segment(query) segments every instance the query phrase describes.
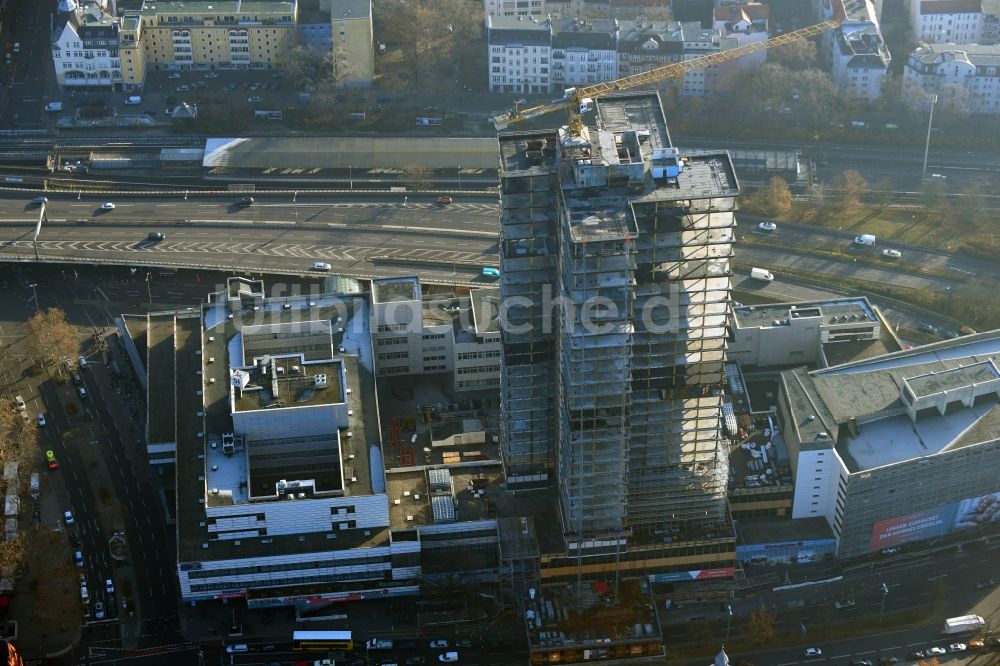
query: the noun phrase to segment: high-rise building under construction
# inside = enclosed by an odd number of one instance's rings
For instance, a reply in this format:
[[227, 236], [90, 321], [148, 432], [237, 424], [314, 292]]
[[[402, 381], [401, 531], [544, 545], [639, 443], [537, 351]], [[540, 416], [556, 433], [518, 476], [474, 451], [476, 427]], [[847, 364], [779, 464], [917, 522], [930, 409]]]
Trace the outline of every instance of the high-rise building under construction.
[[673, 147], [658, 94], [643, 92], [608, 95], [595, 101], [593, 127], [574, 119], [561, 129], [502, 133], [499, 139], [501, 166], [501, 285], [504, 302], [501, 438], [509, 488], [516, 489], [556, 482], [561, 529], [568, 554], [630, 551], [693, 540], [732, 542], [725, 497], [729, 472], [721, 421], [735, 204], [740, 191], [730, 159], [724, 151], [685, 152]]

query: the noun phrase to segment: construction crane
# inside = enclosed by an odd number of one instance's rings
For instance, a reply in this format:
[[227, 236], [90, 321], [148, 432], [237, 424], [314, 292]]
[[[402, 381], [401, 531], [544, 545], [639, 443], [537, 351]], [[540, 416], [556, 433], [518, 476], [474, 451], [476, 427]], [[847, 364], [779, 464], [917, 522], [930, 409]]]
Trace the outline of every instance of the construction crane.
[[[563, 97], [547, 102], [521, 109], [515, 104], [514, 110], [494, 115], [492, 120], [499, 131], [512, 124], [530, 119], [562, 109], [567, 109], [569, 114], [569, 128], [572, 133], [578, 133], [583, 121], [579, 115], [592, 109], [593, 100], [609, 93], [623, 91], [681, 76], [689, 72], [726, 62], [763, 50], [782, 46], [802, 38], [808, 38], [839, 27], [846, 19], [847, 13], [843, 0], [833, 0], [833, 14], [830, 20], [761, 41], [679, 62], [657, 67], [650, 70], [609, 81], [566, 89]], [[858, 0], [849, 0], [852, 5]]]

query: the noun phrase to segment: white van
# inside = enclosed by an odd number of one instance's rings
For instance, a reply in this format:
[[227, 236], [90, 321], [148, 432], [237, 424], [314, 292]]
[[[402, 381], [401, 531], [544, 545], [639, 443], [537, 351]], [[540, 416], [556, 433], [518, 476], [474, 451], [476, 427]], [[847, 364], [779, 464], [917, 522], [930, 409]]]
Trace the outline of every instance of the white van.
[[127, 105], [140, 105], [142, 102], [141, 96], [130, 96], [126, 98], [124, 103]]
[[47, 112], [59, 112], [63, 110], [63, 103], [58, 101], [53, 101], [47, 103], [43, 109]]
[[874, 247], [876, 243], [876, 236], [869, 234], [863, 234], [855, 237], [854, 242], [856, 245]]
[[771, 272], [767, 270], [762, 268], [751, 268], [750, 277], [754, 279], [765, 281], [769, 282], [774, 280], [774, 276]]

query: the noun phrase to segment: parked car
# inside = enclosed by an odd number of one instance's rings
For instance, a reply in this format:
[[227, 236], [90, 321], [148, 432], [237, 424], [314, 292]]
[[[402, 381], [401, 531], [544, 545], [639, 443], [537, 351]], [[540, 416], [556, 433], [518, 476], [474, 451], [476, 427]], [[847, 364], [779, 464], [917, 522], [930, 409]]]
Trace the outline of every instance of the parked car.
[[861, 659], [855, 659], [850, 662], [850, 666], [873, 666], [873, 662], [869, 660]]
[[966, 644], [962, 643], [953, 643], [948, 646], [948, 652], [953, 653], [959, 653], [966, 652], [967, 648]]
[[451, 652], [446, 652], [438, 656], [438, 661], [445, 663], [453, 663], [458, 661], [458, 652], [449, 651]]
[[[49, 470], [54, 470], [58, 469], [58, 462], [54, 453], [52, 450], [48, 450], [45, 452], [46, 462], [47, 466]], [[72, 520], [72, 516], [70, 516], [70, 520]], [[68, 524], [72, 524], [70, 521]]]
[[449, 641], [442, 639], [436, 639], [429, 642], [429, 648], [434, 649], [440, 649], [449, 647]]
[[776, 231], [776, 225], [774, 222], [767, 221], [759, 223], [758, 228], [760, 231], [767, 232], [772, 232]]
[[880, 666], [891, 666], [898, 663], [899, 659], [894, 656], [882, 656], [879, 660]]
[[104, 619], [105, 615], [104, 607], [102, 602], [98, 601], [95, 603], [94, 614], [95, 619], [99, 620]]
[[883, 257], [891, 259], [897, 259], [901, 258], [901, 252], [897, 250], [893, 249], [884, 249], [881, 253]]
[[990, 578], [989, 579], [978, 581], [976, 584], [976, 589], [979, 590], [983, 589], [996, 587], [996, 583], [994, 579]]
[[79, 396], [81, 399], [85, 399], [88, 397], [88, 393], [86, 388], [82, 386], [78, 387], [78, 392]]
[[82, 356], [80, 356], [78, 360], [78, 364], [81, 369], [86, 368], [88, 367], [88, 363], [86, 357]]
[[206, 79], [215, 79], [220, 78], [218, 74], [214, 72], [209, 72], [204, 75], [205, 80]]
[[63, 513], [65, 524], [68, 526], [72, 526], [75, 522], [71, 511], [67, 510]]
[[973, 639], [969, 641], [968, 646], [969, 649], [977, 649], [975, 650], [982, 649], [985, 645], [984, 639]]
[[17, 395], [15, 398], [15, 405], [17, 410], [21, 412], [26, 411], [26, 405], [21, 395]]
[[425, 664], [425, 658], [422, 656], [411, 656], [406, 659], [405, 664], [407, 666], [419, 666]]
[[918, 331], [929, 334], [936, 335], [938, 332], [938, 328], [930, 323], [921, 323], [918, 327]]
[[923, 651], [918, 650], [908, 654], [907, 658], [910, 660], [915, 661], [919, 660], [924, 659], [926, 655]]
[[114, 582], [110, 579], [105, 579], [105, 587], [107, 595], [113, 595], [115, 592]]
[[81, 376], [77, 373], [73, 373], [72, 378], [71, 376], [72, 383], [76, 386], [80, 386], [83, 384]]
[[251, 104], [257, 104], [262, 103], [263, 100], [261, 96], [253, 95], [255, 96], [252, 96], [248, 97], [247, 102]]
[[834, 605], [836, 609], [840, 610], [854, 608], [856, 605], [855, 601], [852, 599], [847, 598], [847, 599], [838, 600]]
[[74, 552], [74, 562], [76, 566], [81, 568], [84, 567], [84, 560], [82, 554], [80, 550]]
[[939, 656], [947, 654], [946, 648], [940, 647], [935, 647], [937, 646], [926, 649], [926, 656]]
[[470, 639], [460, 639], [455, 642], [455, 647], [466, 648], [471, 648], [472, 646]]
[[177, 80], [181, 79], [181, 74], [178, 72], [173, 72], [168, 75], [168, 79], [173, 80]]
[[40, 427], [44, 427], [46, 425], [46, 421], [45, 417], [43, 413], [39, 413], [37, 416], [37, 422]]
[[249, 646], [246, 644], [237, 644], [233, 645], [226, 646], [226, 652], [230, 654], [239, 653], [245, 653], [249, 652]]

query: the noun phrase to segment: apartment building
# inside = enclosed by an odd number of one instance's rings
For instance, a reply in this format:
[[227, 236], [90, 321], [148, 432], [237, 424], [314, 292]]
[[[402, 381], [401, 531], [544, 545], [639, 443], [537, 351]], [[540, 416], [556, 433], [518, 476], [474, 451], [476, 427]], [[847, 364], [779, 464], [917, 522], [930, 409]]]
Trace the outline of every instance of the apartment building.
[[290, 1], [263, 2], [203, 1], [187, 2], [146, 0], [138, 12], [126, 12], [122, 20], [120, 49], [123, 68], [123, 79], [129, 89], [141, 89], [147, 71], [173, 70], [258, 69], [266, 70], [280, 68], [291, 49], [296, 43], [296, 4]]
[[374, 79], [374, 44], [371, 0], [330, 0], [330, 14], [332, 51], [334, 55], [337, 80], [345, 85], [352, 87], [369, 87]]
[[881, 96], [883, 83], [890, 75], [891, 55], [881, 35], [878, 25], [871, 22], [845, 23], [837, 31], [833, 56], [832, 78], [840, 90], [870, 102]]
[[582, 19], [562, 19], [554, 22], [551, 49], [551, 67], [552, 81], [557, 91], [560, 86], [569, 87], [612, 80], [617, 77], [617, 22], [609, 19], [586, 20]]
[[119, 21], [109, 10], [107, 0], [60, 0], [54, 18], [51, 47], [57, 85], [64, 90], [123, 90], [121, 61], [119, 55]]
[[[653, 21], [639, 19], [635, 21], [620, 21], [618, 45], [618, 77], [641, 73], [659, 66], [690, 59], [736, 46], [737, 40], [723, 35], [721, 29], [706, 29], [696, 22]], [[717, 87], [725, 70], [718, 64], [686, 73], [680, 80], [667, 80], [660, 84], [672, 90], [672, 94], [688, 96], [701, 96]]]
[[543, 19], [546, 15], [546, 0], [484, 0], [484, 17], [499, 17], [530, 18]]
[[501, 134], [501, 290], [505, 300], [516, 302], [501, 333], [504, 349], [501, 395], [501, 441], [509, 488], [556, 479], [564, 553], [543, 558], [541, 575], [555, 579], [584, 575], [609, 575], [617, 554], [631, 573], [684, 566], [678, 558], [682, 551], [704, 567], [733, 561], [735, 553], [725, 499], [729, 463], [720, 429], [734, 211], [739, 188], [726, 152], [687, 153], [672, 146], [659, 97], [654, 93], [622, 93], [596, 100], [597, 130], [586, 126]]
[[1000, 113], [1000, 46], [991, 46], [943, 44], [930, 44], [920, 46], [909, 56], [904, 71], [903, 93], [909, 104], [918, 109], [929, 108], [931, 95], [938, 95], [938, 103], [946, 108], [968, 113]]
[[910, 25], [914, 38], [921, 42], [934, 43], [956, 43], [960, 44], [981, 43], [986, 22], [986, 15], [983, 10], [983, 0], [911, 0], [909, 10]]
[[455, 392], [496, 388], [500, 383], [499, 292], [495, 289], [474, 289], [469, 293], [450, 297], [432, 296], [422, 297], [418, 277], [374, 280], [373, 285], [373, 340], [376, 376], [381, 377], [446, 373], [453, 376], [452, 386]]
[[[735, 46], [741, 46], [756, 42], [766, 41], [769, 37], [770, 6], [759, 2], [723, 5], [714, 7], [713, 29], [718, 30], [721, 36], [735, 40]], [[767, 50], [761, 50], [724, 64], [720, 70], [720, 75], [724, 76], [727, 71], [763, 64], [767, 58]]]
[[537, 21], [515, 17], [503, 17], [487, 16], [487, 37], [489, 53], [489, 92], [524, 94], [547, 94], [552, 92], [551, 56], [552, 26], [549, 20]]

